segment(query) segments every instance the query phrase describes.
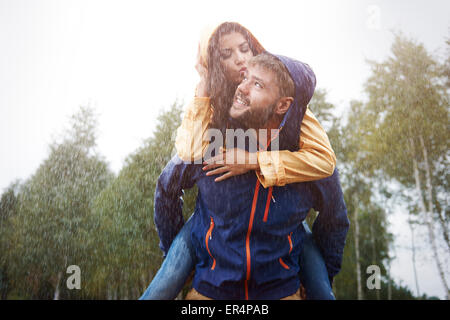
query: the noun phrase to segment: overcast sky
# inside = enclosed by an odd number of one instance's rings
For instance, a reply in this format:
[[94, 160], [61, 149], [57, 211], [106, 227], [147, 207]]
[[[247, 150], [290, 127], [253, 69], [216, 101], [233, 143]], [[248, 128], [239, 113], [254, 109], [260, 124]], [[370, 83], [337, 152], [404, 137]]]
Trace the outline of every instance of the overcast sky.
[[[318, 87], [327, 89], [329, 100], [339, 106], [339, 112], [343, 112], [351, 99], [364, 99], [362, 87], [370, 72], [365, 59], [380, 61], [388, 56], [393, 37], [392, 31], [400, 31], [424, 44], [428, 51], [441, 58], [445, 52], [445, 41], [450, 35], [450, 1], [301, 1], [297, 0], [289, 1], [134, 1], [0, 0], [0, 151], [0, 190], [5, 188], [15, 179], [27, 179], [48, 155], [48, 146], [68, 122], [68, 117], [82, 105], [92, 105], [99, 114], [99, 131], [98, 150], [110, 164], [111, 169], [117, 173], [123, 165], [123, 160], [152, 134], [159, 111], [167, 107], [177, 98], [188, 101], [192, 96], [197, 79], [194, 67], [198, 37], [204, 25], [227, 21], [237, 21], [247, 27], [269, 51], [289, 56], [308, 63], [316, 73]], [[398, 242], [397, 259], [391, 271], [414, 290], [410, 252], [400, 248], [408, 245], [409, 234], [395, 227], [405, 224], [405, 213], [397, 213], [390, 221]], [[431, 295], [445, 296], [433, 263], [431, 258], [419, 268], [421, 291]], [[426, 247], [422, 257], [428, 257]]]

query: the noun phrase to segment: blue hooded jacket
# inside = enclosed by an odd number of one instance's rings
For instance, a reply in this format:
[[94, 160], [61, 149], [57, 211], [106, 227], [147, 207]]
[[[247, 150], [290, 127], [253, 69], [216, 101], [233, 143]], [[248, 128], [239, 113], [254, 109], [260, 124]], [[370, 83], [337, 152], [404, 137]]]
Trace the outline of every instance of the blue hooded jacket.
[[[202, 294], [214, 299], [278, 299], [295, 293], [299, 287], [299, 258], [305, 233], [302, 223], [312, 207], [319, 212], [312, 229], [314, 238], [324, 258], [330, 279], [334, 277], [340, 270], [349, 222], [337, 171], [330, 177], [317, 181], [291, 184], [281, 187], [263, 188], [253, 172], [233, 177], [218, 183], [214, 182], [215, 177], [207, 176], [202, 169], [202, 165], [185, 163], [176, 156], [167, 164], [158, 180], [155, 195], [155, 206], [154, 219], [160, 238], [160, 247], [166, 255], [173, 240], [184, 223], [182, 212], [182, 198], [183, 190], [198, 185], [198, 193], [191, 236], [193, 245], [196, 249], [197, 261], [193, 287]], [[282, 56], [277, 56], [287, 68], [295, 84], [295, 94], [294, 101], [282, 121], [278, 140], [279, 148], [294, 151], [299, 150], [298, 141], [300, 127], [307, 105], [313, 94], [316, 82], [314, 74], [307, 64]]]

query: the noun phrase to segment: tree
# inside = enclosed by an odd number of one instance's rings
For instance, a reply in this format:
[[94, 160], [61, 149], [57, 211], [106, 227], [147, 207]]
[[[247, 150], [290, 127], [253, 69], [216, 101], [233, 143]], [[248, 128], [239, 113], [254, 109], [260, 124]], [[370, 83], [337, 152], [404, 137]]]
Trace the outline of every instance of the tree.
[[447, 88], [450, 88], [450, 38], [447, 38], [446, 43], [447, 46], [446, 51], [447, 57], [444, 63], [443, 68], [443, 77], [446, 78], [446, 84]]
[[20, 188], [20, 182], [16, 181], [10, 185], [2, 195], [0, 201], [0, 277], [0, 299], [4, 300], [7, 299], [8, 295], [11, 290], [11, 281], [8, 274], [9, 264], [9, 255], [11, 252], [11, 245], [10, 241], [11, 233], [11, 219], [17, 214], [18, 202], [17, 195]]
[[449, 191], [443, 180], [448, 181], [448, 169], [449, 149], [449, 138], [447, 134], [449, 97], [442, 77], [441, 66], [428, 54], [423, 46], [400, 35], [396, 35], [392, 50], [393, 56], [381, 63], [371, 62], [372, 74], [365, 86], [369, 100], [364, 110], [368, 118], [368, 133], [364, 137], [367, 153], [367, 161], [373, 168], [378, 167], [389, 177], [396, 180], [408, 188], [414, 188], [417, 196], [417, 203], [421, 213], [421, 218], [428, 230], [428, 235], [437, 269], [447, 296], [450, 300], [450, 293], [438, 248], [437, 228], [439, 227], [445, 244], [450, 249], [448, 226], [449, 212], [441, 209], [447, 206], [441, 202]]
[[[65, 133], [61, 142], [51, 143], [49, 156], [39, 167], [35, 174], [25, 182], [18, 197], [19, 201], [18, 211], [12, 220], [14, 233], [11, 240], [14, 245], [11, 251], [11, 273], [16, 280], [17, 288], [24, 296], [34, 298], [50, 298], [59, 299], [62, 290], [61, 285], [67, 266], [74, 264], [85, 270], [84, 263], [89, 260], [91, 254], [86, 246], [93, 221], [90, 214], [93, 199], [108, 184], [112, 177], [107, 164], [95, 151], [96, 141], [95, 133], [97, 121], [92, 109], [82, 107], [71, 119], [71, 126]], [[53, 293], [48, 292], [51, 286]]]

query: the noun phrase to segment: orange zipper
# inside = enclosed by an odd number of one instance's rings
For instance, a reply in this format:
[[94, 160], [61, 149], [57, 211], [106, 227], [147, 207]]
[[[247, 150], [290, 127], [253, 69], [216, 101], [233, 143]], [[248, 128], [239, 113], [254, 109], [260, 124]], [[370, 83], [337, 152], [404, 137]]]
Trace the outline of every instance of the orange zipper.
[[[291, 253], [293, 249], [292, 236], [292, 232], [288, 235], [287, 236], [290, 248], [289, 250], [289, 254]], [[288, 270], [290, 269], [288, 265], [283, 261], [281, 257], [279, 259], [279, 263], [280, 263], [282, 267]]]
[[214, 257], [212, 255], [209, 248], [209, 240], [211, 240], [212, 236], [212, 232], [214, 228], [214, 221], [212, 217], [211, 218], [210, 227], [206, 235], [205, 240], [206, 248], [210, 256], [213, 260], [213, 264], [212, 265], [211, 270], [214, 270], [216, 265], [216, 261]]
[[291, 239], [292, 235], [292, 231], [287, 237], [288, 237], [288, 239], [290, 247], [289, 254], [292, 252], [293, 248], [292, 237]]
[[279, 261], [279, 262], [282, 266], [284, 268], [288, 270], [290, 269], [288, 265], [284, 263], [284, 262], [280, 256]]
[[248, 230], [246, 237], [246, 246], [247, 264], [247, 268], [245, 284], [245, 299], [247, 300], [249, 299], [248, 294], [248, 282], [250, 278], [251, 265], [250, 248], [250, 235], [252, 230], [254, 217], [255, 213], [258, 196], [260, 184], [259, 180], [257, 180], [252, 204], [252, 208], [250, 218]]
[[265, 211], [263, 219], [263, 222], [267, 222], [269, 209], [270, 207], [270, 201], [272, 197], [272, 193], [273, 187], [270, 187], [268, 191], [268, 194], [266, 204]]

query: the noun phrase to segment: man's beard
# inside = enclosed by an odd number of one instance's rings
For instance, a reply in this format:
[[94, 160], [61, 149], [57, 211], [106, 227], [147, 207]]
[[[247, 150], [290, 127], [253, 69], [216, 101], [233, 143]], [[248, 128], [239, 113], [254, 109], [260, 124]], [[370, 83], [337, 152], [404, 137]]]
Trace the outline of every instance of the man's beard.
[[259, 129], [263, 128], [267, 123], [275, 114], [276, 102], [265, 108], [249, 109], [239, 116], [234, 119], [244, 126], [244, 129]]

